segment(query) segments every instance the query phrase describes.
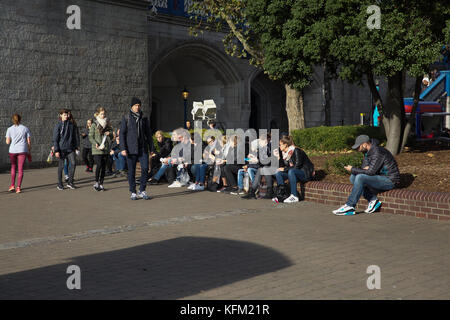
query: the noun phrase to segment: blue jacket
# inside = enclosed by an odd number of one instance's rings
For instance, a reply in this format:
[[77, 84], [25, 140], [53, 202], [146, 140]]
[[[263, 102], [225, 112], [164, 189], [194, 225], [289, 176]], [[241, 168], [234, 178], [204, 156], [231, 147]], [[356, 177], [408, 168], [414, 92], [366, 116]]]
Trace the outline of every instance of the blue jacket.
[[146, 154], [154, 150], [153, 140], [150, 126], [149, 121], [147, 117], [143, 117], [140, 119], [141, 123], [141, 138], [139, 142], [138, 137], [138, 133], [136, 121], [134, 119], [130, 114], [126, 114], [122, 119], [120, 127], [120, 151], [127, 151], [128, 154], [137, 155], [140, 151]]

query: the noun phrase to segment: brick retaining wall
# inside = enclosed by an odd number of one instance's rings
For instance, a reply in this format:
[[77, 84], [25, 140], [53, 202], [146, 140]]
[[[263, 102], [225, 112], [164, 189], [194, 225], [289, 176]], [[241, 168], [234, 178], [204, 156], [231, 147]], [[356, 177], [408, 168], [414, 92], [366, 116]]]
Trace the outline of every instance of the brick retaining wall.
[[[380, 212], [405, 215], [444, 221], [450, 221], [450, 193], [430, 192], [401, 189], [395, 189], [390, 191], [379, 194], [378, 197], [383, 204]], [[321, 181], [312, 181], [305, 184], [305, 200], [338, 207], [345, 204], [352, 189], [352, 185], [344, 184], [320, 182]], [[364, 211], [368, 203], [362, 196], [356, 208], [359, 211]]]

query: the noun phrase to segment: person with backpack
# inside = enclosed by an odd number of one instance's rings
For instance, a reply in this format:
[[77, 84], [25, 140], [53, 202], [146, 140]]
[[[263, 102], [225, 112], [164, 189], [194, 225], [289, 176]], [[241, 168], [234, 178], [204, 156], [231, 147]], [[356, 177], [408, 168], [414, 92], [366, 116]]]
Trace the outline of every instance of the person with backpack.
[[[314, 171], [314, 166], [304, 151], [295, 145], [291, 136], [283, 136], [280, 141], [280, 149], [282, 152], [282, 167], [279, 168], [275, 176], [277, 181], [277, 186], [282, 191], [285, 185], [285, 180], [288, 179], [290, 186], [290, 196], [283, 201], [285, 203], [293, 203], [299, 201], [299, 194], [297, 190], [297, 182], [299, 181], [302, 183], [309, 181], [313, 177]], [[274, 155], [279, 156], [278, 152]]]
[[[120, 129], [120, 147], [122, 155], [127, 157], [128, 174], [129, 190], [131, 194], [131, 200], [136, 200], [139, 198], [146, 200], [150, 199], [146, 192], [146, 187], [148, 178], [149, 160], [149, 153], [154, 150], [149, 118], [145, 116], [141, 110], [141, 101], [134, 96], [131, 101], [130, 108], [127, 114], [122, 119]], [[140, 192], [136, 194], [136, 183], [135, 179], [136, 169], [136, 165], [139, 160], [141, 167]]]
[[[9, 156], [11, 163], [11, 184], [8, 191], [11, 192], [21, 193], [21, 189], [23, 178], [23, 169], [27, 156], [31, 159], [31, 139], [30, 141], [31, 134], [29, 129], [25, 126], [21, 124], [21, 116], [15, 113], [12, 117], [13, 126], [8, 128], [6, 134], [6, 142], [9, 146]], [[16, 179], [16, 166], [18, 170], [17, 188], [15, 183]]]
[[63, 190], [62, 175], [65, 161], [67, 158], [69, 162], [68, 171], [69, 177], [67, 185], [68, 189], [75, 189], [74, 181], [74, 177], [76, 166], [76, 154], [79, 148], [80, 142], [78, 129], [75, 122], [69, 120], [69, 110], [65, 109], [61, 109], [59, 113], [60, 119], [53, 129], [53, 146], [55, 157], [58, 158], [58, 179], [57, 190]]
[[106, 115], [106, 109], [102, 107], [99, 107], [94, 115], [94, 123], [91, 127], [89, 133], [89, 139], [91, 143], [92, 147], [92, 152], [96, 166], [95, 175], [95, 179], [94, 190], [99, 191], [105, 191], [103, 184], [105, 176], [107, 162], [111, 145], [111, 141], [113, 138], [113, 130]]

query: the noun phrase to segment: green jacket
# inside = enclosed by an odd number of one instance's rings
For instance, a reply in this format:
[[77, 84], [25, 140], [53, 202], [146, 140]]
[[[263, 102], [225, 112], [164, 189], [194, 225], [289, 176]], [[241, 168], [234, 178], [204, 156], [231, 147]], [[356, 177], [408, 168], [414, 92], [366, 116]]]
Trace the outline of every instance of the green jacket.
[[89, 134], [89, 141], [91, 142], [92, 146], [92, 155], [108, 155], [110, 151], [111, 142], [113, 138], [113, 129], [109, 126], [108, 125], [105, 131], [109, 131], [109, 135], [106, 140], [105, 143], [105, 147], [102, 151], [96, 148], [97, 143], [100, 146], [102, 142], [103, 138], [99, 130], [96, 122], [94, 120], [94, 122], [90, 129]]

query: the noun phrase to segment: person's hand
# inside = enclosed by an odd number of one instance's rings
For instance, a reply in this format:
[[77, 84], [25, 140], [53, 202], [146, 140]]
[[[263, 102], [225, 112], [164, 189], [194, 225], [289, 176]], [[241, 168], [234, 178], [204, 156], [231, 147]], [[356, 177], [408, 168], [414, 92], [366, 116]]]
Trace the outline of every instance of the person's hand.
[[99, 149], [99, 145], [97, 143], [96, 145], [96, 149]]
[[55, 155], [56, 158], [60, 158], [60, 153], [58, 152], [56, 152]]
[[367, 166], [362, 169], [367, 170], [369, 169], [369, 166]]
[[277, 150], [276, 148], [273, 152], [273, 153], [275, 156], [276, 157], [279, 159], [280, 157], [278, 148]]
[[343, 167], [345, 168], [344, 169], [348, 171], [349, 172], [351, 172], [352, 168], [352, 166], [348, 165]]
[[284, 168], [279, 168], [278, 167], [277, 172], [283, 172], [284, 170]]
[[114, 151], [112, 149], [110, 152], [110, 155], [114, 155]]
[[121, 152], [122, 156], [126, 157], [127, 156], [127, 152], [128, 151], [124, 150], [122, 151]]
[[108, 132], [107, 130], [104, 134], [104, 135], [109, 136], [110, 134], [109, 130]]

